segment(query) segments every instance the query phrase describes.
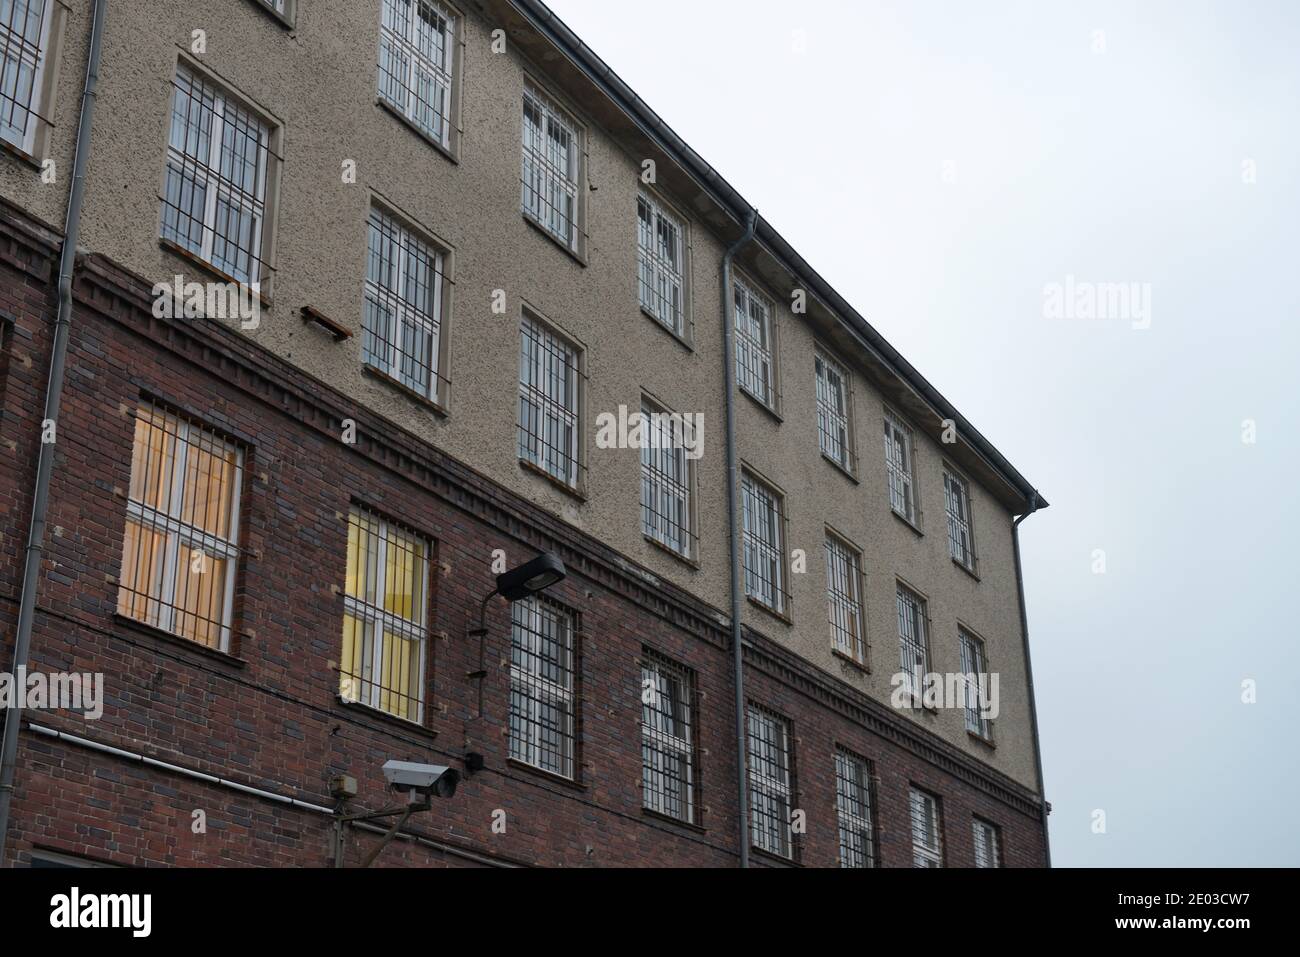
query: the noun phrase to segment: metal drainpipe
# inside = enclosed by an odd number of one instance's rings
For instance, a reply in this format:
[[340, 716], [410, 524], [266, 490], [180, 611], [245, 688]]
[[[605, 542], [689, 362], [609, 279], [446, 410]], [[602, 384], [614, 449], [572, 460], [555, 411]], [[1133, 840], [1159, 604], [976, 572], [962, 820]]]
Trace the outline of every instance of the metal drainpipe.
[[1051, 868], [1050, 839], [1048, 821], [1048, 803], [1046, 797], [1032, 667], [1020, 549], [1019, 526], [1038, 510], [1039, 496], [1035, 490], [1031, 497], [1028, 511], [1013, 522], [1013, 540], [1018, 600], [1023, 640], [1023, 645], [1036, 769], [1040, 791], [1045, 859], [1046, 868]]
[[731, 265], [736, 253], [755, 236], [758, 210], [750, 209], [746, 231], [725, 253], [722, 263], [722, 292], [725, 380], [726, 445], [728, 488], [727, 500], [730, 555], [730, 603], [736, 716], [738, 829], [741, 868], [749, 868], [750, 843], [746, 765], [746, 716], [743, 667], [740, 531], [739, 527], [737, 495], [739, 486], [739, 471], [735, 427], [735, 399], [736, 381], [734, 363]]
[[[44, 419], [57, 425], [71, 322], [72, 284], [85, 184], [85, 176], [96, 95], [107, 0], [96, 0], [93, 11], [87, 68], [77, 132], [73, 173], [60, 260], [58, 286], [58, 311], [55, 325]], [[45, 547], [45, 525], [50, 483], [55, 457], [55, 442], [42, 442], [39, 454], [14, 653], [13, 674], [26, 667], [29, 656], [38, 583]], [[7, 711], [0, 754], [0, 867], [3, 863], [14, 786], [19, 728], [21, 722], [22, 700], [20, 695], [16, 704]]]

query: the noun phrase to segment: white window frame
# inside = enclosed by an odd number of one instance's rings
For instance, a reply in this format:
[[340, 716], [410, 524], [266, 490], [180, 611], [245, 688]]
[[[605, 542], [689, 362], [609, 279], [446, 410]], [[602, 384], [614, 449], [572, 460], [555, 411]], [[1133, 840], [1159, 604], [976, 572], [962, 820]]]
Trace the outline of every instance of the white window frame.
[[[963, 710], [966, 730], [986, 741], [992, 741], [992, 721], [984, 715], [983, 686], [980, 682], [988, 672], [987, 648], [985, 641], [963, 626], [959, 626], [958, 635], [964, 690]], [[974, 683], [969, 679], [974, 676]]]
[[[556, 604], [544, 601], [534, 596], [512, 605], [510, 684], [510, 716], [514, 717], [515, 692], [519, 690], [530, 711], [521, 715], [522, 730], [527, 737], [517, 738], [509, 726], [508, 746], [511, 758], [538, 769], [571, 780], [575, 779], [576, 738], [577, 622], [575, 614]], [[542, 621], [548, 611], [555, 617], [562, 629], [561, 652], [566, 658], [560, 671], [568, 684], [559, 684], [545, 677], [539, 669], [527, 670], [514, 662], [514, 648], [523, 648], [522, 659], [541, 664]], [[562, 767], [557, 769], [542, 764], [543, 753], [542, 726], [537, 707], [543, 697], [546, 703], [560, 710], [563, 720], [560, 736], [564, 750], [560, 756]], [[522, 630], [513, 616], [517, 613], [527, 616], [527, 627]]]
[[916, 592], [899, 582], [896, 586], [896, 598], [900, 645], [900, 664], [905, 686], [914, 706], [922, 706], [925, 678], [930, 672], [930, 653], [928, 612], [926, 600]]
[[[638, 195], [638, 293], [640, 305], [645, 312], [678, 337], [685, 337], [687, 306], [686, 302], [685, 223], [644, 189]], [[665, 229], [673, 231], [673, 243], [663, 243]], [[676, 309], [672, 308], [675, 296]], [[675, 258], [676, 269], [672, 264]]]
[[[792, 821], [793, 799], [789, 721], [775, 714], [752, 704], [747, 709], [747, 742], [759, 742], [775, 749], [771, 756], [756, 751], [752, 744], [747, 745], [746, 754], [750, 792], [750, 829], [753, 846], [786, 859], [794, 859], [794, 846]], [[772, 816], [783, 823], [781, 833], [775, 836], [775, 844], [769, 843], [773, 836], [759, 826], [759, 819], [755, 812], [755, 795], [765, 797], [777, 810], [784, 808], [784, 813]], [[765, 763], [775, 765], [775, 776], [756, 767], [755, 755]], [[769, 732], [761, 736], [755, 735], [755, 726], [763, 726]]]
[[[520, 459], [574, 491], [581, 489], [582, 352], [531, 312], [525, 310], [520, 327], [521, 332], [518, 439]], [[536, 427], [530, 432], [525, 422], [525, 409], [530, 410]], [[558, 443], [563, 438], [563, 449]]]
[[[688, 432], [694, 426], [680, 415], [675, 415], [643, 398], [641, 409], [643, 443], [641, 453], [642, 472], [641, 497], [643, 534], [648, 538], [687, 560], [694, 558], [694, 464], [688, 456], [688, 446], [695, 440]], [[681, 520], [675, 524], [669, 519], [675, 514]]]
[[[877, 846], [874, 822], [875, 809], [872, 782], [872, 770], [870, 762], [838, 746], [835, 751], [836, 775], [836, 802], [839, 832], [840, 868], [875, 867], [877, 863]], [[853, 849], [866, 863], [859, 865], [847, 859], [844, 853], [847, 836], [858, 844]], [[851, 806], [855, 801], [865, 811], [865, 815], [854, 810]], [[852, 795], [846, 791], [845, 783], [850, 783], [857, 793]]]
[[775, 346], [774, 303], [746, 280], [737, 275], [733, 281], [733, 317], [736, 349], [735, 360], [737, 383], [739, 387], [766, 408], [775, 411], [777, 406], [777, 387], [775, 375]]
[[[855, 470], [854, 463], [851, 404], [851, 382], [847, 368], [820, 350], [815, 354], [816, 390], [819, 446], [822, 454], [851, 475]], [[833, 379], [838, 379], [838, 388], [834, 383]]]
[[913, 431], [902, 419], [887, 408], [884, 415], [884, 439], [890, 501], [892, 510], [910, 523], [917, 524], [918, 509], [915, 491], [915, 447]]
[[[684, 794], [670, 795], [668, 775], [643, 761], [642, 789], [645, 808], [691, 824], [696, 822], [696, 752], [695, 748], [696, 720], [694, 701], [695, 684], [693, 674], [682, 666], [648, 655], [642, 660], [642, 738], [643, 756], [647, 748], [652, 753], [663, 753], [681, 761], [685, 770], [681, 784]], [[684, 713], [679, 722], [686, 736], [672, 734], [647, 720], [648, 714], [656, 725], [663, 724], [665, 691], [664, 686], [665, 676], [677, 682], [681, 690], [681, 702], [672, 702], [672, 706], [681, 705]], [[676, 816], [668, 810], [670, 799], [679, 802], [684, 813]], [[646, 800], [647, 792], [657, 797], [660, 807], [655, 807]], [[656, 702], [646, 702], [644, 696], [653, 693]]]
[[761, 605], [779, 614], [785, 614], [787, 603], [785, 583], [784, 507], [783, 496], [775, 489], [745, 469], [742, 473], [742, 502], [745, 593]]
[[977, 817], [972, 822], [974, 847], [975, 867], [981, 869], [997, 869], [1002, 867], [1001, 858], [1001, 851], [1000, 828]]
[[[0, 94], [0, 116], [7, 117], [0, 122], [0, 140], [9, 143], [28, 155], [34, 154], [38, 126], [43, 118], [46, 66], [51, 50], [50, 41], [57, 0], [32, 0], [41, 5], [40, 22], [37, 31], [37, 46], [33, 56], [29, 56], [24, 49], [28, 42], [24, 36], [20, 37], [8, 28], [8, 21], [0, 21], [0, 29], [4, 30], [4, 39], [0, 41], [3, 57], [0, 61], [0, 90], [4, 90], [11, 63], [31, 68], [32, 74], [25, 104], [19, 96], [18, 84], [22, 73], [19, 66], [14, 67], [13, 103]], [[10, 124], [8, 117], [20, 110], [27, 114], [21, 136], [16, 138], [17, 127]], [[10, 19], [14, 15], [11, 6]], [[12, 0], [15, 4], [23, 0]]]
[[976, 556], [973, 535], [973, 521], [971, 511], [970, 483], [946, 465], [943, 473], [950, 555], [956, 563], [974, 573], [976, 566]]
[[[382, 101], [442, 148], [450, 151], [453, 121], [458, 16], [452, 9], [436, 0], [382, 0], [380, 38], [378, 94]], [[429, 27], [428, 31], [435, 43], [439, 32], [442, 38], [440, 62], [422, 49], [419, 40], [428, 23], [419, 14], [423, 6], [445, 23], [442, 32]], [[439, 102], [421, 99], [424, 82]], [[426, 123], [421, 115], [427, 110], [433, 112], [433, 123]], [[398, 63], [398, 67], [385, 68], [386, 56], [389, 64]], [[400, 78], [391, 70], [399, 68], [402, 72]]]
[[920, 868], [940, 868], [944, 866], [943, 855], [942, 814], [938, 798], [913, 786], [909, 793], [909, 805], [913, 852], [913, 866]]
[[[830, 632], [834, 649], [861, 664], [866, 664], [866, 648], [861, 581], [861, 553], [846, 541], [828, 530], [825, 541], [825, 551]], [[856, 647], [844, 647], [843, 633], [851, 628]]]
[[[580, 126], [550, 98], [531, 84], [526, 84], [523, 101], [521, 207], [525, 216], [575, 254], [579, 253], [584, 199], [581, 187], [584, 143]], [[566, 135], [570, 145], [564, 158], [553, 147], [554, 130]], [[529, 107], [539, 116], [541, 123], [535, 143], [530, 135]], [[566, 224], [562, 202], [567, 202], [570, 215]]]

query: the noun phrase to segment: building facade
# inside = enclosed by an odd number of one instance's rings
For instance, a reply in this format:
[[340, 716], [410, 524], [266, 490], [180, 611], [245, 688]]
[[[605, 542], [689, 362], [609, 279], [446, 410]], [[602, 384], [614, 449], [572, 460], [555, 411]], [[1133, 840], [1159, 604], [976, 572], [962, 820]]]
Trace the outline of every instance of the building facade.
[[[57, 421], [43, 416], [59, 307], [59, 264], [94, 17], [90, 0], [2, 0], [5, 120], [0, 125], [0, 399], [1, 663], [13, 662], [38, 456], [47, 445], [54, 460], [27, 672], [103, 675], [102, 714], [38, 707], [21, 711], [5, 863], [329, 866], [362, 862], [378, 840], [373, 825], [340, 825], [339, 816], [391, 805], [379, 767], [389, 758], [463, 767], [469, 753], [484, 763], [382, 852], [379, 865], [735, 866], [741, 853], [770, 866], [1040, 866], [1048, 860], [1043, 796], [1015, 526], [1044, 503], [1032, 486], [562, 23], [536, 0], [449, 4], [427, 0], [217, 0], [107, 5], [70, 296], [66, 371]], [[543, 551], [562, 557], [569, 577], [539, 596], [480, 608], [498, 573]], [[742, 736], [737, 734], [728, 486], [733, 473], [743, 632]], [[991, 676], [935, 700], [930, 676]], [[735, 472], [726, 455], [729, 392], [734, 420]], [[332, 782], [344, 775], [358, 784], [346, 801]]]

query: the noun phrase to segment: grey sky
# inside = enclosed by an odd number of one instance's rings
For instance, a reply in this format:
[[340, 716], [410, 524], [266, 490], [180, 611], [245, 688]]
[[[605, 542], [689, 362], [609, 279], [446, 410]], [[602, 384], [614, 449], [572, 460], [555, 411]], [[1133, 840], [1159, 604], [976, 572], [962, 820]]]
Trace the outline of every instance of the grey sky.
[[[750, 201], [1049, 497], [1054, 507], [1024, 525], [1026, 580], [1056, 865], [1300, 865], [1300, 817], [1296, 813], [1300, 665], [1294, 597], [1299, 588], [1300, 364], [1300, 4], [1284, 2], [929, 2], [722, 0], [551, 0], [551, 7]], [[1074, 282], [1150, 284], [1151, 322], [1046, 318], [1045, 286]], [[1257, 680], [1257, 704], [1242, 703], [1243, 680]], [[1106, 834], [1091, 832], [1095, 809], [1106, 811]], [[1256, 443], [1243, 442], [1244, 421], [1256, 422]], [[1092, 572], [1097, 549], [1105, 551], [1105, 575]]]

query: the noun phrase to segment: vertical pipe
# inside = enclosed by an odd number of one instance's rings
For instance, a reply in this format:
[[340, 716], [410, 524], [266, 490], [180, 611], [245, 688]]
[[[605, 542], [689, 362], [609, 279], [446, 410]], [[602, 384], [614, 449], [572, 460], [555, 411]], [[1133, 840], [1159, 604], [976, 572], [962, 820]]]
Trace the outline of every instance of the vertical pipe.
[[1032, 667], [1020, 549], [1019, 526], [1038, 510], [1039, 496], [1035, 490], [1031, 497], [1028, 511], [1013, 522], [1013, 549], [1015, 564], [1018, 601], [1022, 632], [1024, 657], [1036, 771], [1038, 779], [1041, 807], [1045, 862], [1047, 868], [1051, 868], [1050, 838], [1048, 820], [1048, 805], [1046, 797]]
[[[91, 133], [98, 81], [103, 30], [107, 0], [96, 0], [93, 11], [87, 68], [78, 123], [73, 174], [60, 259], [58, 283], [58, 310], [54, 331], [44, 419], [57, 425], [71, 323], [73, 274], [78, 240]], [[28, 541], [26, 550], [13, 665], [13, 674], [26, 667], [29, 656], [39, 575], [45, 549], [45, 527], [50, 484], [55, 458], [55, 442], [41, 442]], [[6, 716], [0, 754], [0, 867], [3, 863], [15, 779], [18, 738], [22, 707], [22, 695], [18, 697]]]

